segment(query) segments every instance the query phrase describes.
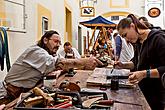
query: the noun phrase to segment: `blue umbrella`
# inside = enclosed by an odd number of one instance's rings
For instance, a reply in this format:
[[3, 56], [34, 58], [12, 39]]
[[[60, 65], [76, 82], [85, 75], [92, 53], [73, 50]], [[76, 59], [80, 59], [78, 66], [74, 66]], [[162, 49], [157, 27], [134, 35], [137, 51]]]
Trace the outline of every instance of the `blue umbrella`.
[[87, 21], [80, 22], [80, 24], [81, 24], [89, 28], [93, 28], [97, 26], [98, 27], [102, 27], [100, 26], [107, 27], [114, 27], [112, 28], [116, 27], [116, 24], [106, 19], [101, 16], [99, 16], [95, 18]]

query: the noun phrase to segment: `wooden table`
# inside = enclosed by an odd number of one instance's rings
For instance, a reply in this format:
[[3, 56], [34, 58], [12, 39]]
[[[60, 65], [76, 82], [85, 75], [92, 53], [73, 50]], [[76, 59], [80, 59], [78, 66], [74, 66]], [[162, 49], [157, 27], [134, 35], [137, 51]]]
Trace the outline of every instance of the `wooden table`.
[[[111, 91], [109, 87], [106, 91], [106, 92], [108, 96], [109, 99], [114, 99], [112, 100], [120, 101], [120, 103], [114, 103], [114, 105], [112, 109], [113, 110], [151, 110], [151, 109], [142, 93], [138, 86], [136, 87], [131, 89], [125, 88], [119, 88], [119, 90], [115, 91]], [[86, 80], [88, 79], [89, 75], [93, 74], [92, 73], [92, 71], [76, 70], [78, 72], [72, 77], [65, 77], [64, 75], [60, 77], [57, 81], [58, 82], [56, 86], [57, 88], [61, 82], [65, 80], [69, 80], [70, 82], [74, 82], [78, 81], [81, 83], [79, 84], [81, 88], [92, 88], [99, 89], [99, 87], [87, 86]]]

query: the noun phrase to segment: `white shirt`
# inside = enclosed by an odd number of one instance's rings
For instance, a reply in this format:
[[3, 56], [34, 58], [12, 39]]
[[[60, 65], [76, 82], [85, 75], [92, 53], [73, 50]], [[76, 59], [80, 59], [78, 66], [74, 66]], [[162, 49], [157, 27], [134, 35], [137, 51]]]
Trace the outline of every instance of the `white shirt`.
[[26, 50], [22, 54], [16, 61], [12, 66], [5, 78], [5, 82], [13, 85], [18, 87], [31, 88], [35, 86], [37, 82], [43, 78], [43, 76], [55, 70], [55, 64], [57, 60], [57, 56], [55, 57], [54, 57], [47, 52], [47, 51], [40, 47], [36, 45], [30, 47]]
[[[65, 53], [64, 48], [62, 48], [58, 50], [57, 53], [58, 58], [65, 58], [66, 52]], [[81, 57], [78, 51], [76, 51], [78, 50], [72, 47], [72, 49], [74, 53], [74, 57], [77, 59], [81, 58]]]
[[119, 61], [126, 62], [131, 60], [134, 56], [134, 49], [131, 43], [127, 43], [125, 39], [121, 37], [122, 42], [122, 46], [120, 56]]

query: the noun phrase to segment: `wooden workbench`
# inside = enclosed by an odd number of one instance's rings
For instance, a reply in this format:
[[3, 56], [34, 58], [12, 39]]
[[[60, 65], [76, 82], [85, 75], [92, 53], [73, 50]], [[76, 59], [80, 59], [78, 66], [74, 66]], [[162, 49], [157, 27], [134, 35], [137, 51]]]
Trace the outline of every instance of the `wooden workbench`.
[[[106, 91], [106, 92], [108, 96], [109, 100], [110, 99], [116, 100], [122, 102], [120, 103], [114, 103], [114, 105], [112, 109], [113, 110], [151, 110], [151, 109], [148, 104], [146, 100], [138, 86], [134, 87], [136, 88], [127, 89], [129, 88], [119, 88], [119, 90], [115, 91], [111, 91], [109, 87]], [[72, 77], [65, 77], [64, 75], [60, 77], [57, 81], [58, 82], [56, 86], [57, 88], [61, 82], [65, 80], [69, 80], [71, 82], [75, 82], [79, 81], [81, 83], [79, 84], [81, 88], [90, 88], [99, 89], [99, 87], [87, 86], [86, 79], [87, 81], [88, 77], [92, 74], [92, 71], [76, 70], [78, 72]], [[126, 104], [126, 103], [130, 103], [131, 104]], [[125, 103], [122, 103], [123, 102]]]
[[[138, 86], [136, 87], [131, 89], [125, 88], [119, 88], [119, 90], [115, 91], [111, 91], [109, 87], [107, 90], [104, 91], [107, 93], [109, 99], [114, 99], [112, 100], [120, 101], [120, 103], [117, 103], [115, 102], [111, 110], [151, 110], [151, 109], [148, 104], [146, 100]], [[58, 79], [56, 84], [55, 87], [58, 87], [61, 83], [61, 82], [65, 80], [69, 80], [71, 82], [75, 82], [79, 81], [81, 83], [79, 84], [81, 88], [88, 88], [92, 89], [99, 90], [99, 87], [97, 86], [87, 86], [87, 82], [86, 81], [88, 78], [93, 72], [94, 71], [75, 70], [78, 72], [72, 77], [65, 77], [65, 75], [63, 75]], [[13, 110], [13, 108], [15, 104], [17, 101], [17, 99], [7, 105], [8, 107], [4, 110]]]

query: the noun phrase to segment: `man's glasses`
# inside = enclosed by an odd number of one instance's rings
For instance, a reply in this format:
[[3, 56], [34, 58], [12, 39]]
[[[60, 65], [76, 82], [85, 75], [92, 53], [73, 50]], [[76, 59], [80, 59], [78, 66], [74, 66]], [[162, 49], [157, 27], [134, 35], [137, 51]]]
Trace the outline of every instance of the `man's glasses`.
[[54, 39], [48, 39], [51, 40], [55, 43], [61, 45], [61, 41]]

